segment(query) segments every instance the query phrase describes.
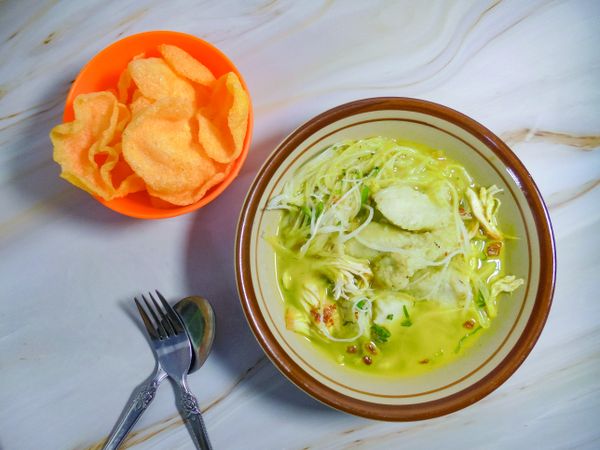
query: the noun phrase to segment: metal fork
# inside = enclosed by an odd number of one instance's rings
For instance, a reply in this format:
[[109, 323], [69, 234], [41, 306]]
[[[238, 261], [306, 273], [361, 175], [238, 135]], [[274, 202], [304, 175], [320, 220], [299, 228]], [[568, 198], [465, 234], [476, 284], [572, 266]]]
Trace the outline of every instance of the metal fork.
[[154, 321], [154, 326], [143, 306], [135, 298], [134, 300], [150, 337], [157, 357], [158, 363], [170, 378], [176, 382], [179, 388], [181, 405], [184, 416], [200, 449], [205, 450], [212, 449], [197, 400], [190, 390], [187, 384], [187, 375], [192, 359], [192, 350], [190, 341], [179, 316], [160, 293], [156, 291], [164, 310], [159, 305], [151, 293], [149, 293], [152, 303], [148, 302], [143, 295], [142, 298]]
[[[113, 450], [118, 449], [126, 437], [153, 400], [160, 383], [168, 376], [162, 367], [160, 360], [157, 359], [157, 365], [153, 374], [148, 382], [143, 384], [137, 389], [125, 409], [119, 420], [112, 431], [103, 447], [103, 450]], [[149, 305], [145, 297], [142, 297], [145, 303]], [[149, 332], [150, 330], [149, 325], [144, 321]], [[155, 333], [153, 328], [151, 332]]]

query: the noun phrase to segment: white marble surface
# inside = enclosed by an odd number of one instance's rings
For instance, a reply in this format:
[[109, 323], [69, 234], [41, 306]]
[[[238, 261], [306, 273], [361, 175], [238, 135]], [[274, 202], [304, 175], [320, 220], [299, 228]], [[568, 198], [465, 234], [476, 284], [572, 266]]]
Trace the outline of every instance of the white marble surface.
[[[215, 347], [205, 367], [189, 379], [206, 413], [206, 422], [216, 449], [456, 448], [517, 449], [600, 448], [600, 418], [600, 238], [600, 1], [499, 1], [379, 2], [351, 1], [263, 2], [121, 1], [2, 1], [0, 5], [0, 449], [83, 449], [100, 442], [110, 430], [131, 391], [153, 368], [152, 354], [137, 323], [131, 297], [154, 287], [174, 298], [201, 293], [213, 301], [220, 322]], [[558, 280], [551, 316], [535, 350], [512, 378], [491, 395], [471, 407], [442, 418], [414, 423], [381, 423], [346, 415], [319, 404], [287, 381], [266, 358], [250, 332], [239, 307], [232, 260], [235, 225], [245, 192], [262, 162], [284, 136], [309, 117], [348, 100], [384, 95], [412, 96], [440, 102], [468, 114], [503, 136], [530, 170], [549, 206], [557, 238]], [[48, 131], [60, 120], [65, 93], [81, 66], [100, 49], [122, 36], [150, 29], [172, 29], [192, 33], [216, 44], [233, 59], [247, 80], [255, 105], [255, 136], [248, 161], [234, 184], [217, 200], [196, 213], [165, 221], [139, 221], [116, 215], [57, 177], [60, 170], [52, 161]], [[176, 412], [171, 386], [164, 385], [127, 446], [136, 449], [189, 449], [194, 447]]]

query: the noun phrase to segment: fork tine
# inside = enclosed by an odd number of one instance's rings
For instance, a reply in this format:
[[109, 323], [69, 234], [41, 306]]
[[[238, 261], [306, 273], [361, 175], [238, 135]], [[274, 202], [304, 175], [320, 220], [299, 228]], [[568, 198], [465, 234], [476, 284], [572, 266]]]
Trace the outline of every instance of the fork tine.
[[164, 339], [164, 338], [168, 337], [168, 335], [164, 327], [153, 308], [145, 297], [146, 296], [142, 295], [142, 299], [143, 299], [154, 320], [155, 321], [158, 332], [160, 339]]
[[169, 318], [165, 313], [156, 300], [153, 295], [149, 291], [149, 295], [156, 309], [161, 317], [161, 323], [169, 336], [173, 336], [177, 334]]
[[183, 325], [181, 319], [164, 297], [157, 289], [155, 291], [168, 315], [176, 333], [180, 333], [184, 331]]
[[137, 307], [139, 313], [142, 319], [148, 333], [151, 339], [158, 339], [159, 337], [147, 314], [141, 305], [138, 301], [138, 299], [134, 297], [134, 300]]

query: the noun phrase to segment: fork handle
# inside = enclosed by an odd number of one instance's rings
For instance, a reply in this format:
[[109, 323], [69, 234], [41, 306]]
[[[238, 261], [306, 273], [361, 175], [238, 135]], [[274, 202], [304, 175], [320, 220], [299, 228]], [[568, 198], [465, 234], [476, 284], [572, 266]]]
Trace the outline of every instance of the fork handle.
[[200, 409], [196, 398], [189, 389], [184, 381], [179, 384], [180, 390], [180, 396], [182, 412], [196, 440], [198, 447], [202, 450], [212, 450], [212, 448]]
[[140, 386], [135, 394], [128, 404], [120, 419], [105, 444], [102, 450], [114, 450], [118, 448], [143, 413], [154, 399], [159, 384], [165, 379], [166, 373], [161, 370], [157, 370], [151, 381]]

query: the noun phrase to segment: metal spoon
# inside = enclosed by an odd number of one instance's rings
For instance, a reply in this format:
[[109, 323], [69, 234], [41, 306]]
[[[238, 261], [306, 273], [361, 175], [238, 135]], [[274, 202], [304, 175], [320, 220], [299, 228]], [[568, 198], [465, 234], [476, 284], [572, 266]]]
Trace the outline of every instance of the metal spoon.
[[191, 296], [183, 299], [174, 305], [174, 308], [181, 318], [193, 348], [192, 363], [188, 373], [194, 372], [202, 366], [209, 354], [214, 340], [216, 323], [213, 308], [205, 298], [197, 296]]
[[[181, 317], [184, 327], [192, 345], [193, 352], [191, 365], [188, 374], [197, 371], [207, 359], [213, 343], [215, 334], [215, 315], [211, 305], [206, 299], [196, 296], [191, 296], [181, 300], [174, 305], [174, 309]], [[149, 405], [153, 399], [159, 384], [167, 377], [166, 373], [159, 367], [150, 381], [138, 388], [102, 449], [109, 450], [117, 449], [122, 443], [141, 415]]]

